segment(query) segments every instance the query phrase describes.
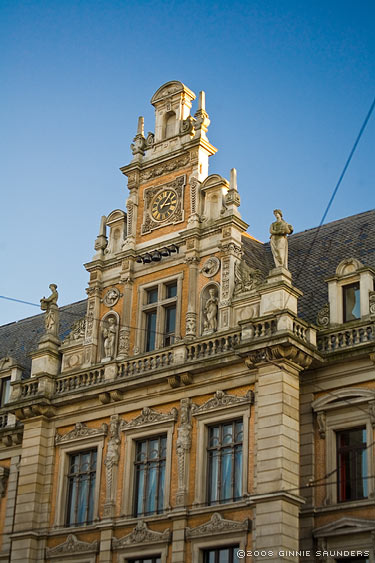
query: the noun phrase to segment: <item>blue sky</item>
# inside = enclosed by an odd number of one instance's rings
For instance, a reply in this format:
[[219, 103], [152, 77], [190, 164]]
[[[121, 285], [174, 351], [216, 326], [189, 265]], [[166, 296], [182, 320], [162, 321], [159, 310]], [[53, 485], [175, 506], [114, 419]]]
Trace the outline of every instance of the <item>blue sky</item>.
[[[124, 206], [128, 188], [118, 168], [131, 160], [129, 146], [135, 133], [138, 115], [145, 115], [145, 131], [154, 130], [153, 108], [148, 101], [159, 86], [170, 80], [181, 80], [196, 93], [205, 89], [207, 109], [211, 120], [208, 137], [220, 151], [210, 159], [210, 172], [229, 177], [230, 168], [237, 167], [242, 217], [250, 224], [249, 233], [266, 242], [273, 208], [280, 207], [297, 232], [318, 224], [375, 94], [375, 4], [372, 0], [346, 1], [256, 0], [224, 2], [98, 1], [1, 0], [0, 7], [0, 161], [1, 209], [0, 255], [2, 267], [0, 294], [37, 303], [54, 281], [59, 287], [61, 305], [84, 298], [88, 275], [81, 264], [90, 261], [101, 215]], [[375, 113], [370, 121], [327, 218], [327, 222], [373, 208], [375, 201]], [[0, 325], [38, 313], [38, 308], [0, 300]]]

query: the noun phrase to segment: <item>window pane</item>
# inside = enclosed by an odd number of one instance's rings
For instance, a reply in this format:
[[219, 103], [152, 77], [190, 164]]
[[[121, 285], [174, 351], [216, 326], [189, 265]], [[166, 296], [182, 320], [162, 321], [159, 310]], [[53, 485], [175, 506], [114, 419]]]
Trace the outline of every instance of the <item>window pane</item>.
[[146, 351], [151, 351], [155, 349], [156, 329], [156, 311], [146, 313]]
[[353, 284], [347, 285], [343, 287], [343, 298], [344, 318], [344, 322], [360, 318], [360, 291], [359, 282]]
[[158, 300], [158, 287], [147, 290], [147, 304], [156, 303]]
[[96, 472], [96, 462], [97, 454], [96, 450], [89, 450], [90, 451], [69, 455], [68, 491], [67, 508], [67, 517], [66, 524], [69, 526], [74, 525], [78, 525], [92, 522], [94, 513], [94, 500]]
[[346, 501], [366, 498], [368, 494], [367, 479], [367, 461], [366, 438], [366, 431], [363, 427], [358, 429], [353, 429], [337, 432], [337, 458], [338, 480], [338, 501]]
[[1, 404], [0, 406], [3, 406], [8, 402], [10, 394], [10, 385], [11, 379], [12, 378], [8, 377], [7, 378], [3, 378], [1, 382]]
[[203, 563], [239, 563], [239, 559], [237, 555], [238, 546], [229, 546], [231, 547], [215, 548], [209, 549], [203, 551]]
[[174, 305], [173, 307], [169, 307], [165, 309], [165, 329], [164, 342], [164, 346], [168, 346], [174, 343], [174, 339], [176, 322], [176, 308]]
[[148, 439], [137, 442], [135, 464], [136, 483], [134, 507], [135, 516], [142, 514], [147, 514], [161, 512], [163, 509], [164, 497], [166, 451], [166, 436], [162, 436]]
[[167, 291], [166, 292], [166, 297], [169, 298], [176, 297], [177, 295], [177, 283], [173, 283], [175, 284], [167, 285], [166, 287]]

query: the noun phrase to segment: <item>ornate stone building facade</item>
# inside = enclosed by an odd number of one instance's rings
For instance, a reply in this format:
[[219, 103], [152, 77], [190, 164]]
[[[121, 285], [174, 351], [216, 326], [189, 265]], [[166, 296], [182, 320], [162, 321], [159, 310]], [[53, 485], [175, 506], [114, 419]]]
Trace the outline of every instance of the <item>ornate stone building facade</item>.
[[89, 275], [86, 301], [59, 308], [56, 284], [50, 284], [51, 295], [40, 301], [44, 314], [0, 328], [1, 427], [0, 432], [0, 561], [43, 563], [235, 563], [242, 561], [375, 561], [374, 452], [375, 403], [374, 361], [375, 277], [375, 212], [368, 212], [295, 235], [278, 208], [270, 229], [271, 243], [261, 244], [246, 233], [247, 227], [239, 212], [240, 199], [234, 168], [229, 181], [216, 174], [208, 175], [208, 158], [217, 152], [207, 139], [209, 120], [202, 91], [194, 117], [190, 111], [196, 95], [180, 82], [168, 82], [154, 94], [155, 131], [145, 135], [142, 117], [131, 148], [133, 159], [120, 170], [127, 178], [129, 192], [125, 207], [102, 217], [93, 259], [85, 265]]

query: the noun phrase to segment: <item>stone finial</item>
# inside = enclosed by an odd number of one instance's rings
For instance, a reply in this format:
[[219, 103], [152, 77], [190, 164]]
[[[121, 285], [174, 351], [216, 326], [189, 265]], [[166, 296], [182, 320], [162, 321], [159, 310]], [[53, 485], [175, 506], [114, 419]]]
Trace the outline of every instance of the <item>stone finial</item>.
[[287, 235], [293, 234], [293, 227], [283, 219], [282, 211], [278, 209], [273, 210], [276, 220], [270, 225], [270, 242], [272, 253], [276, 268], [281, 267], [288, 269], [288, 246]]
[[198, 109], [194, 115], [195, 121], [194, 128], [197, 134], [204, 137], [208, 129], [210, 122], [209, 116], [205, 108], [205, 92], [201, 91], [199, 94], [199, 98]]
[[137, 132], [135, 138], [134, 136], [133, 142], [130, 147], [135, 158], [138, 158], [144, 156], [146, 147], [146, 140], [144, 136], [144, 120], [143, 116], [138, 117]]
[[46, 311], [45, 320], [45, 326], [46, 334], [58, 337], [59, 323], [59, 318], [57, 302], [58, 298], [57, 285], [55, 284], [50, 284], [49, 287], [51, 291], [51, 295], [48, 297], [43, 297], [40, 301], [42, 311]]
[[141, 135], [144, 136], [144, 118], [143, 116], [139, 116], [138, 121], [137, 131], [137, 135]]
[[106, 223], [107, 217], [103, 215], [101, 218], [99, 233], [97, 238], [96, 238], [94, 247], [97, 252], [97, 253], [94, 258], [95, 259], [100, 259], [103, 257], [105, 248], [107, 247], [108, 241], [106, 235]]
[[204, 91], [200, 91], [199, 93], [198, 110], [202, 110], [205, 111], [205, 93]]
[[240, 205], [240, 198], [237, 187], [237, 172], [236, 168], [232, 168], [230, 172], [230, 183], [228, 192], [225, 197], [225, 209], [221, 212], [232, 213], [238, 215], [238, 211], [237, 209]]
[[232, 168], [230, 172], [230, 189], [238, 191], [237, 190], [237, 172], [236, 168]]

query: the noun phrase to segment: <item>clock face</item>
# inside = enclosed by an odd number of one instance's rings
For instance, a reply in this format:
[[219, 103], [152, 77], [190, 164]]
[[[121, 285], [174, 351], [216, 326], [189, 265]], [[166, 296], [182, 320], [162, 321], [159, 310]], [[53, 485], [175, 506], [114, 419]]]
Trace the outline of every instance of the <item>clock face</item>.
[[154, 220], [161, 222], [169, 218], [173, 214], [176, 209], [177, 203], [177, 195], [174, 190], [166, 189], [159, 192], [154, 198], [151, 204], [151, 214]]

